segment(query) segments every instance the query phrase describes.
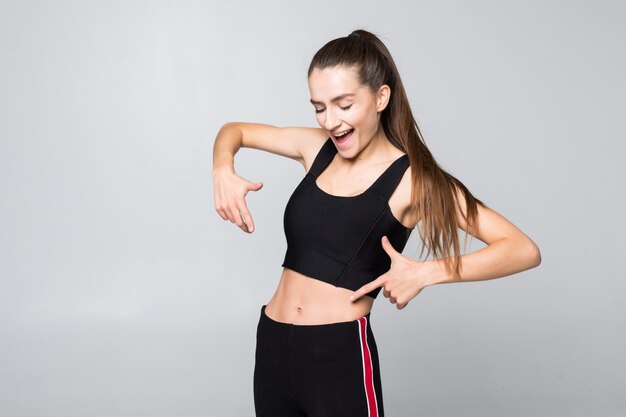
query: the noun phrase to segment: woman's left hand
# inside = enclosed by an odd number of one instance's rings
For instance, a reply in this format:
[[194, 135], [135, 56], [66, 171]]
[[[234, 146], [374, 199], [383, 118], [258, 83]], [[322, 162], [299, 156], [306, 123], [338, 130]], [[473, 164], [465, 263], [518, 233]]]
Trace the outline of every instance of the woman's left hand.
[[412, 299], [420, 293], [422, 289], [428, 285], [426, 268], [423, 267], [428, 261], [423, 261], [419, 262], [404, 256], [394, 249], [386, 236], [382, 237], [382, 245], [384, 249], [391, 258], [391, 265], [389, 270], [373, 281], [363, 286], [357, 290], [351, 295], [350, 300], [355, 301], [363, 295], [379, 287], [383, 287], [383, 295], [388, 298], [391, 303], [396, 305], [398, 309], [403, 309], [408, 303]]

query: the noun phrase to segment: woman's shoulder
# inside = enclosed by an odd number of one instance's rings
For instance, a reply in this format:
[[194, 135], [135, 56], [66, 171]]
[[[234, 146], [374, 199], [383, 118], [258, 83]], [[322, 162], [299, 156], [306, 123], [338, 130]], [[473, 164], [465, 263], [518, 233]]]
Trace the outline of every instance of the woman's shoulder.
[[324, 146], [330, 139], [328, 134], [325, 129], [308, 127], [288, 127], [285, 133], [285, 137], [292, 141], [296, 142], [298, 147], [300, 156], [299, 161], [303, 165], [305, 172], [309, 171], [314, 161]]

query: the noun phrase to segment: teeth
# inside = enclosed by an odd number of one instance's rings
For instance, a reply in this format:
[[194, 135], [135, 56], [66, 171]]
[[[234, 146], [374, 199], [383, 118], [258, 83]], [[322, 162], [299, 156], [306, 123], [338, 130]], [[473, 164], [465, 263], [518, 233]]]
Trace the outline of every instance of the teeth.
[[336, 135], [338, 137], [344, 136], [344, 135], [352, 130], [353, 129], [349, 129], [349, 130], [343, 132]]

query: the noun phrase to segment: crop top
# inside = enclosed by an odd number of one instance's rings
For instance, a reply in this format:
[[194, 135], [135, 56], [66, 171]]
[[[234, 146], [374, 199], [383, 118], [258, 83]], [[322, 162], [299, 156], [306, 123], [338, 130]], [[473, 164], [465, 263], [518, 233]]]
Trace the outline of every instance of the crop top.
[[[316, 179], [332, 160], [338, 151], [329, 137], [316, 156], [310, 169], [295, 189], [288, 201], [284, 211], [283, 222], [287, 248], [282, 266], [318, 280], [355, 291], [389, 270], [392, 261], [382, 246], [381, 238], [386, 235], [395, 250], [401, 253], [413, 229], [404, 226], [391, 212], [388, 201], [409, 165], [407, 154], [396, 159], [375, 181], [366, 191], [354, 196], [338, 196], [327, 193], [317, 186]], [[378, 287], [366, 294], [375, 299], [382, 288]]]

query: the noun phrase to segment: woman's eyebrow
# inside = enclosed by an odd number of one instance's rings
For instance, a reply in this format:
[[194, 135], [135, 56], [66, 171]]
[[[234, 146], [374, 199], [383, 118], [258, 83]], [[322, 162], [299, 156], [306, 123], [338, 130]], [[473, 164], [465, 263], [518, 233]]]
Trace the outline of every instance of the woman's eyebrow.
[[[332, 99], [331, 102], [335, 102], [340, 100], [346, 97], [352, 96], [356, 95], [352, 93], [344, 93]], [[310, 98], [310, 102], [313, 104], [322, 104], [324, 103], [311, 99]]]

